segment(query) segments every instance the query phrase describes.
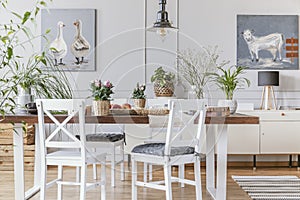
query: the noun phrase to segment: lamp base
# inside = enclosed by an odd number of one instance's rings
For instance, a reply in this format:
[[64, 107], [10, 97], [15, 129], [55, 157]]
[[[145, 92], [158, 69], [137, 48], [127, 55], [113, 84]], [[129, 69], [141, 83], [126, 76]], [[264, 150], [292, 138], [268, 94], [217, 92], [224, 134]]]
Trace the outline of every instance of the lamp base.
[[263, 110], [276, 110], [277, 108], [276, 101], [274, 93], [273, 86], [264, 86], [262, 94], [262, 97], [260, 109]]

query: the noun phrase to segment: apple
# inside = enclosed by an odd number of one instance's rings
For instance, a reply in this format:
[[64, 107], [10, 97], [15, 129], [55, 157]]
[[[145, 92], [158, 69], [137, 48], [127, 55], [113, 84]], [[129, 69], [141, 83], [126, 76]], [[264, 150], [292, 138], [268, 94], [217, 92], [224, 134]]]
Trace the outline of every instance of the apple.
[[122, 109], [122, 106], [118, 104], [112, 104], [111, 108], [114, 109]]
[[123, 103], [125, 104], [122, 104], [122, 108], [125, 109], [131, 109], [131, 105], [127, 103]]

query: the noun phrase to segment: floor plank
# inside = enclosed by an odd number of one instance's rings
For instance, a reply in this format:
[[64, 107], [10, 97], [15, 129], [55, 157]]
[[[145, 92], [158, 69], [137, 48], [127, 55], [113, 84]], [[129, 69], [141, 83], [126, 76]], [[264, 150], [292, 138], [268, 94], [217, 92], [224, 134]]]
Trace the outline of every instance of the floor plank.
[[[244, 200], [249, 199], [247, 195], [231, 178], [232, 175], [295, 175], [300, 177], [300, 172], [296, 168], [280, 167], [262, 167], [254, 171], [249, 167], [229, 167], [227, 181], [227, 200]], [[109, 164], [106, 169], [107, 171], [107, 181], [106, 185], [107, 191], [107, 199], [112, 200], [117, 200], [122, 199], [127, 200], [131, 199], [131, 176], [127, 168], [126, 181], [119, 181], [119, 173], [117, 174], [116, 187], [112, 188], [110, 185], [110, 168]], [[0, 171], [0, 199], [13, 200], [14, 198], [13, 172]], [[173, 183], [172, 187], [173, 189], [173, 199], [179, 200], [188, 199], [195, 199], [195, 191], [193, 186], [187, 186], [184, 188], [180, 188], [178, 183]], [[162, 191], [139, 187], [138, 190], [138, 199], [147, 200], [160, 200], [165, 199], [165, 193]], [[79, 187], [73, 186], [64, 186], [63, 191], [63, 199], [68, 200], [74, 200], [79, 199]], [[94, 189], [87, 192], [87, 199], [90, 200], [100, 199], [100, 188]], [[203, 166], [201, 172], [202, 179], [203, 199], [208, 200], [212, 200], [205, 189], [205, 169]], [[66, 168], [64, 171], [65, 180], [74, 180], [75, 168]], [[33, 184], [33, 172], [29, 172], [27, 171], [25, 175], [26, 184], [25, 185], [27, 189]], [[55, 186], [47, 190], [47, 199], [56, 199], [56, 186]], [[159, 180], [163, 175], [161, 168], [155, 166], [153, 175], [155, 180]], [[56, 168], [51, 168], [48, 172], [48, 178], [52, 179], [56, 177]], [[193, 168], [188, 167], [186, 171], [186, 177], [193, 179]], [[139, 179], [142, 180], [142, 166], [139, 166]], [[91, 181], [92, 173], [91, 167], [88, 171], [89, 180]], [[173, 175], [177, 175], [177, 168], [173, 167]], [[35, 200], [40, 199], [38, 194], [30, 199]]]

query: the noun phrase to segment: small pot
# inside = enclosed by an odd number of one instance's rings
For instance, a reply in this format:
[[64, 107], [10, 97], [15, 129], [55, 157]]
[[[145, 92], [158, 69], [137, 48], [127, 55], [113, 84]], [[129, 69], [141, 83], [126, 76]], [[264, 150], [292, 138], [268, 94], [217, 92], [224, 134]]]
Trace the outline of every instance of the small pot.
[[229, 100], [225, 99], [223, 100], [219, 100], [218, 102], [218, 106], [225, 107], [229, 107], [230, 113], [230, 114], [234, 114], [236, 112], [237, 106], [237, 101], [235, 100]]
[[104, 101], [93, 101], [93, 109], [94, 115], [99, 116], [104, 116], [109, 115], [109, 113], [110, 101], [106, 100], [102, 100]]
[[133, 99], [134, 101], [134, 106], [138, 108], [145, 108], [146, 100], [147, 99]]

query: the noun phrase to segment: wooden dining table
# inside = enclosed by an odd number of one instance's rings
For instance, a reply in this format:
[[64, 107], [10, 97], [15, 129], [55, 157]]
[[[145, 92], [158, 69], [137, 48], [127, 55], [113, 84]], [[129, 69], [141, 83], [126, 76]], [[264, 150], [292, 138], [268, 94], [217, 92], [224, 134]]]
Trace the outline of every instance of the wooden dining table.
[[[228, 116], [206, 116], [205, 122], [207, 126], [206, 135], [206, 185], [208, 191], [214, 199], [221, 200], [226, 200], [227, 160], [227, 124], [259, 124], [259, 117], [237, 114]], [[15, 200], [21, 200], [28, 199], [38, 192], [40, 189], [40, 155], [39, 151], [40, 147], [39, 142], [39, 135], [36, 128], [35, 141], [35, 155], [34, 178], [34, 186], [25, 192], [24, 181], [24, 162], [23, 127], [25, 123], [36, 124], [38, 123], [38, 116], [29, 114], [17, 114], [15, 115], [5, 115], [5, 118], [1, 119], [0, 123], [13, 123], [15, 131], [13, 135], [14, 159], [14, 173], [15, 195]], [[87, 115], [85, 121], [92, 124], [149, 124], [149, 116], [145, 115], [119, 115], [95, 116]], [[216, 185], [215, 183], [215, 153], [217, 153], [217, 174]], [[57, 118], [62, 121], [65, 119], [66, 115], [61, 115]], [[53, 123], [49, 118], [45, 118], [45, 123]]]

